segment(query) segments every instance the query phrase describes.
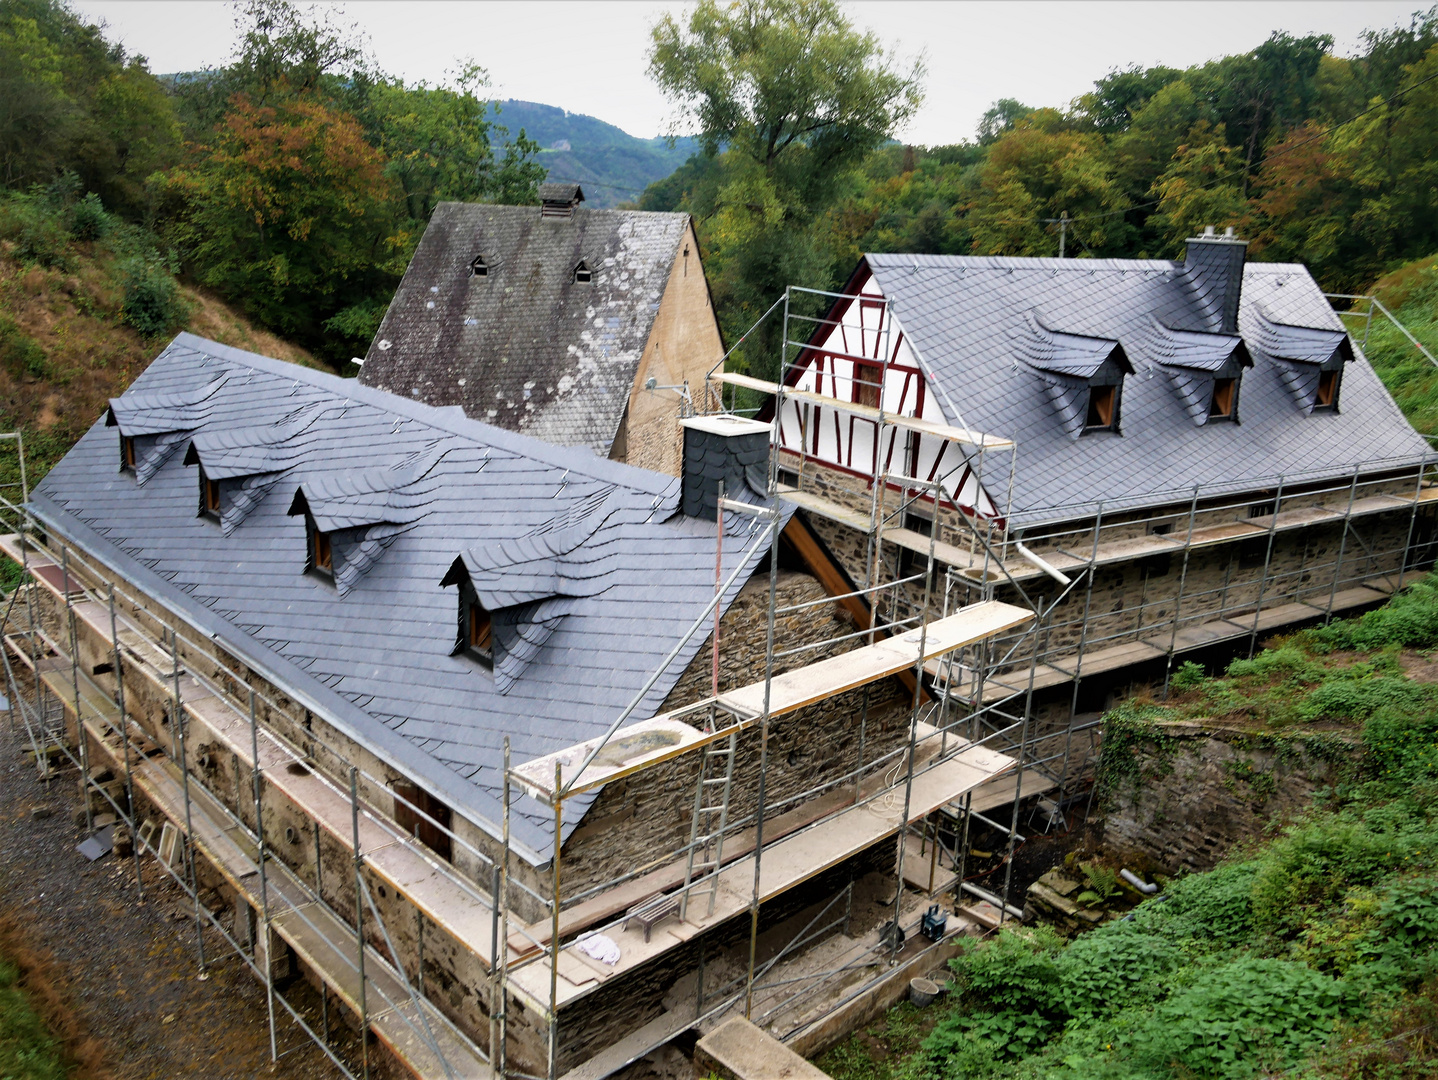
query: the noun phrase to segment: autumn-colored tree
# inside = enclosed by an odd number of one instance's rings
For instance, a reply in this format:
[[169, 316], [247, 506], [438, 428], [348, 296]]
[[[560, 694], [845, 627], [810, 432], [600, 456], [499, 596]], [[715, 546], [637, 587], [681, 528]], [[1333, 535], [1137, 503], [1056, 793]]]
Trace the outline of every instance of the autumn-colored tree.
[[262, 106], [237, 95], [210, 145], [196, 147], [192, 161], [159, 180], [162, 189], [182, 195], [185, 211], [171, 232], [204, 283], [237, 301], [267, 325], [301, 338], [317, 335], [324, 320], [402, 269], [395, 258], [407, 249], [408, 237], [389, 232], [396, 191], [385, 171], [385, 156], [367, 142], [357, 120], [306, 96]]

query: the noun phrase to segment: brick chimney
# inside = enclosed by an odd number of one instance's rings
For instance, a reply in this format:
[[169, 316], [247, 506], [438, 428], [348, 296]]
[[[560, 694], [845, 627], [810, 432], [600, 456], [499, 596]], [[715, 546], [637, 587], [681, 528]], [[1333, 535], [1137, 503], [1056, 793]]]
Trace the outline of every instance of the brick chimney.
[[1222, 333], [1237, 333], [1239, 308], [1246, 255], [1247, 241], [1236, 238], [1233, 227], [1227, 228], [1221, 237], [1213, 226], [1206, 226], [1202, 236], [1187, 239], [1184, 263], [1185, 271], [1205, 301], [1205, 305], [1217, 323], [1212, 329]]

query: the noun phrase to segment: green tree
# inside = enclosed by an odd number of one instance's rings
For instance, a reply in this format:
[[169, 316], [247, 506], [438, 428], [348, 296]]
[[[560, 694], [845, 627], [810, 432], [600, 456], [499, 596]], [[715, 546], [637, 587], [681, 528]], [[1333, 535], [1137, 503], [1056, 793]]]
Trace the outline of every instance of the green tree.
[[[826, 280], [829, 261], [825, 240], [816, 224], [841, 191], [851, 172], [916, 110], [921, 98], [922, 63], [902, 71], [873, 34], [858, 33], [833, 0], [745, 0], [723, 7], [714, 0], [701, 0], [684, 27], [667, 15], [653, 29], [649, 72], [666, 95], [698, 125], [701, 144], [710, 157], [722, 154], [721, 175], [704, 202], [687, 203], [700, 219], [720, 315], [733, 340], [791, 284]], [[765, 327], [745, 361], [755, 370], [777, 374], [777, 329]]]
[[1200, 232], [1205, 225], [1238, 226], [1250, 208], [1239, 187], [1240, 162], [1237, 151], [1223, 139], [1223, 127], [1211, 128], [1206, 121], [1200, 121], [1189, 133], [1186, 142], [1178, 147], [1169, 165], [1155, 181], [1151, 193], [1158, 201], [1157, 208], [1148, 221], [1149, 228], [1160, 237], [1162, 252], [1170, 257], [1182, 253], [1183, 240]]
[[61, 52], [42, 34], [36, 20], [7, 14], [0, 21], [0, 179], [6, 187], [14, 188], [47, 180], [61, 167], [68, 145], [69, 128], [73, 120], [73, 102], [65, 90]]

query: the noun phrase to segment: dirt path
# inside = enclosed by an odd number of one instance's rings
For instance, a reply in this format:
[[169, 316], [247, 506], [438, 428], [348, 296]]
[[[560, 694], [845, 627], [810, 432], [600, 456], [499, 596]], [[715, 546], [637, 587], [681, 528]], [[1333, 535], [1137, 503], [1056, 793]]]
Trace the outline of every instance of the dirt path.
[[[19, 927], [23, 946], [41, 958], [40, 977], [50, 981], [73, 1016], [67, 1043], [94, 1040], [113, 1080], [188, 1078], [223, 1080], [258, 1077], [326, 1078], [341, 1074], [291, 1021], [279, 1025], [280, 1063], [270, 1064], [265, 991], [212, 929], [205, 947], [213, 964], [205, 981], [197, 980], [195, 923], [186, 896], [148, 856], [143, 862], [146, 902], [137, 902], [133, 859], [117, 860], [113, 852], [90, 864], [74, 849], [84, 832], [73, 825], [71, 814], [79, 802], [75, 769], [68, 767], [47, 791], [9, 730], [7, 713], [0, 711], [0, 917]], [[286, 993], [319, 1029], [317, 996], [302, 984]], [[358, 1042], [344, 1030], [345, 1051], [356, 1051]]]

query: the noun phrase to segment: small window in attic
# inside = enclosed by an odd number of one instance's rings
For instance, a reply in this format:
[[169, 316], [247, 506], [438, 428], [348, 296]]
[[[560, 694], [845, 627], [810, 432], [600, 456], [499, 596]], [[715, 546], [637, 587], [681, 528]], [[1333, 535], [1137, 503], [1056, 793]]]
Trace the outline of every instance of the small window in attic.
[[1315, 411], [1322, 410], [1336, 411], [1341, 372], [1336, 370], [1321, 371], [1316, 396]]
[[121, 461], [121, 471], [135, 472], [137, 457], [134, 437], [122, 435], [120, 439]]
[[469, 265], [470, 276], [475, 277], [485, 277], [488, 273], [488, 266], [482, 254], [476, 256]]
[[1234, 415], [1234, 407], [1236, 396], [1236, 388], [1237, 380], [1233, 378], [1219, 378], [1214, 380], [1214, 384], [1209, 413], [1209, 419], [1232, 419]]
[[1084, 431], [1113, 430], [1116, 413], [1117, 387], [1110, 386], [1092, 386], [1089, 391], [1087, 410]]
[[317, 528], [312, 517], [306, 512], [307, 546], [307, 571], [329, 578], [333, 578], [333, 558], [330, 534]]
[[467, 599], [463, 604], [465, 652], [486, 666], [493, 666], [492, 624], [490, 614], [477, 599]]
[[879, 408], [879, 395], [882, 370], [876, 366], [855, 362], [855, 403], [873, 408]]
[[200, 515], [215, 520], [219, 520], [221, 513], [221, 502], [219, 482], [207, 476], [202, 465], [199, 471], [201, 492], [200, 493]]
[[585, 261], [580, 261], [574, 269], [574, 281], [577, 283], [588, 283], [592, 281], [593, 277], [593, 273], [591, 269]]

